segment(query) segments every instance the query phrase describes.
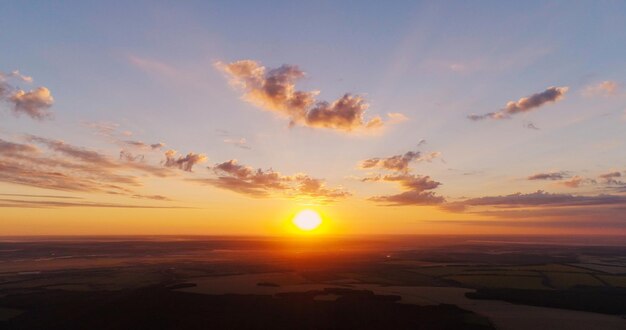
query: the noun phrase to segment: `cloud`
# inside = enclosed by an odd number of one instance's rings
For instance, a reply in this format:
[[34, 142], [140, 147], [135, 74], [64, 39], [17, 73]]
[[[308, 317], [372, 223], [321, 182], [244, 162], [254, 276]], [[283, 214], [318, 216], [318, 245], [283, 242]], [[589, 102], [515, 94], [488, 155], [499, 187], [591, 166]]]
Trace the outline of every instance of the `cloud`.
[[526, 178], [529, 180], [561, 180], [565, 178], [566, 178], [567, 174], [564, 172], [550, 172], [548, 173], [536, 173]]
[[82, 124], [87, 127], [94, 130], [96, 134], [101, 135], [108, 137], [113, 137], [115, 134], [120, 125], [116, 123], [110, 122], [95, 122], [83, 121]]
[[[10, 73], [11, 74], [5, 75], [8, 77], [12, 77], [17, 79], [25, 83], [31, 84], [33, 83], [33, 79], [32, 77], [21, 74], [18, 70], [15, 70]], [[2, 73], [0, 73], [0, 78], [2, 75]]]
[[468, 119], [476, 121], [486, 119], [506, 119], [513, 115], [520, 113], [528, 112], [542, 106], [544, 104], [558, 101], [562, 99], [569, 88], [567, 87], [550, 87], [542, 92], [531, 95], [527, 97], [520, 98], [518, 101], [511, 101], [507, 103], [505, 107], [498, 111], [480, 115], [473, 114], [468, 116]]
[[340, 188], [328, 188], [323, 180], [319, 179], [313, 178], [305, 174], [297, 174], [289, 176], [284, 175], [271, 169], [267, 170], [257, 169], [238, 163], [235, 159], [217, 164], [211, 168], [217, 177], [201, 179], [190, 179], [192, 181], [213, 186], [257, 198], [268, 197], [276, 195], [292, 198], [298, 198], [307, 197], [322, 202], [330, 202], [350, 196], [351, 194]]
[[617, 185], [624, 184], [624, 183], [617, 179], [622, 177], [621, 173], [617, 171], [606, 173], [605, 173], [598, 176], [598, 178], [602, 179], [607, 184], [619, 184]]
[[251, 149], [251, 147], [247, 145], [247, 140], [244, 138], [234, 139], [236, 138], [227, 138], [223, 140], [224, 143], [233, 145], [239, 148], [246, 149]]
[[388, 122], [391, 124], [400, 123], [406, 121], [410, 120], [409, 119], [407, 116], [401, 113], [388, 113], [387, 116], [389, 120]]
[[[111, 194], [135, 195], [134, 189], [143, 185], [140, 180], [141, 176], [150, 175], [160, 177], [171, 176], [171, 170], [145, 163], [120, 161], [95, 151], [68, 144], [62, 141], [43, 138], [37, 136], [29, 135], [24, 138], [30, 143], [18, 143], [0, 139], [0, 182], [24, 185], [40, 188], [65, 191], [106, 193]], [[41, 144], [46, 149], [41, 149], [36, 146]]]
[[[384, 203], [387, 206], [414, 205], [433, 205], [445, 202], [445, 198], [437, 195], [430, 190], [436, 189], [441, 183], [433, 180], [428, 176], [410, 174], [410, 169], [409, 165], [413, 162], [431, 161], [442, 156], [440, 152], [431, 152], [423, 155], [420, 151], [410, 151], [403, 154], [382, 158], [377, 157], [368, 159], [361, 161], [359, 165], [361, 169], [378, 169], [392, 172], [392, 174], [378, 175], [364, 178], [360, 181], [367, 182], [393, 182], [399, 184], [404, 191], [398, 194], [383, 196], [372, 196], [368, 200], [380, 203]], [[418, 142], [418, 146], [425, 144], [427, 142], [423, 139]]]
[[[305, 73], [299, 67], [292, 65], [283, 65], [277, 68], [268, 70], [257, 62], [250, 60], [244, 60], [226, 64], [218, 61], [215, 66], [228, 75], [232, 84], [244, 90], [244, 99], [258, 107], [277, 112], [290, 119], [290, 125], [301, 125], [311, 127], [332, 129], [347, 132], [379, 128], [384, 125], [383, 119], [377, 116], [368, 120], [363, 117], [369, 105], [362, 96], [346, 93], [337, 100], [331, 102], [315, 100], [319, 91], [311, 91], [307, 92], [296, 90], [296, 82], [304, 77]], [[390, 114], [390, 118], [395, 121], [402, 120], [401, 114]]]
[[567, 187], [572, 188], [577, 188], [583, 184], [588, 182], [592, 182], [592, 180], [584, 179], [586, 178], [577, 175], [565, 181], [559, 183]]
[[177, 151], [169, 149], [165, 153], [166, 159], [164, 163], [164, 167], [170, 167], [177, 168], [181, 169], [185, 171], [191, 172], [194, 165], [205, 162], [208, 158], [202, 154], [198, 154], [190, 152], [185, 156], [177, 156]]
[[49, 89], [45, 87], [38, 87], [30, 91], [25, 91], [9, 83], [9, 79], [16, 79], [28, 83], [32, 83], [32, 77], [24, 76], [17, 70], [7, 74], [0, 72], [0, 100], [11, 104], [13, 110], [16, 115], [25, 114], [34, 119], [39, 120], [52, 117], [49, 108], [53, 105], [54, 100]]
[[589, 97], [598, 96], [602, 96], [606, 97], [615, 95], [617, 93], [619, 86], [615, 81], [604, 81], [597, 84], [587, 86], [582, 92], [583, 95]]
[[595, 195], [578, 195], [550, 193], [541, 190], [528, 194], [519, 193], [501, 196], [491, 196], [467, 199], [462, 201], [452, 203], [442, 204], [441, 208], [454, 212], [461, 212], [494, 218], [506, 227], [511, 220], [511, 226], [515, 226], [518, 219], [524, 219], [532, 222], [525, 224], [532, 227], [540, 226], [573, 228], [578, 227], [591, 228], [624, 227], [626, 223], [626, 196], [605, 194]]
[[119, 159], [122, 160], [124, 160], [128, 162], [133, 162], [144, 161], [145, 157], [145, 156], [140, 154], [138, 155], [133, 154], [125, 150], [121, 150], [119, 155]]
[[363, 181], [378, 181], [397, 182], [405, 191], [398, 194], [387, 196], [375, 196], [368, 199], [375, 202], [385, 203], [389, 206], [404, 205], [431, 205], [443, 203], [445, 200], [442, 196], [438, 196], [428, 190], [433, 190], [441, 185], [441, 183], [433, 180], [428, 176], [423, 176], [408, 174], [399, 174], [395, 175], [389, 175], [372, 177], [363, 179]]
[[375, 202], [386, 203], [386, 206], [418, 205], [436, 205], [445, 202], [445, 200], [442, 196], [438, 196], [431, 192], [427, 192], [408, 191], [398, 194], [386, 196], [375, 196], [368, 199]]
[[540, 128], [538, 128], [535, 124], [531, 122], [528, 122], [524, 124], [524, 127], [529, 129], [536, 130], [540, 130]]
[[46, 195], [26, 194], [12, 194], [0, 193], [0, 196], [20, 197], [35, 198], [45, 198], [66, 199], [81, 199], [83, 198], [72, 196], [52, 195]]
[[603, 194], [595, 196], [583, 196], [567, 194], [550, 193], [540, 190], [535, 192], [526, 194], [518, 193], [507, 195], [481, 197], [468, 199], [462, 201], [447, 203], [441, 207], [451, 211], [462, 211], [470, 207], [477, 207], [482, 206], [503, 208], [530, 207], [538, 207], [542, 206], [561, 207], [597, 206], [616, 205], [626, 206], [626, 196], [616, 195], [607, 195]]
[[42, 144], [53, 150], [77, 160], [109, 167], [114, 167], [114, 162], [104, 155], [94, 151], [68, 144], [60, 140], [54, 140], [31, 135], [27, 135], [27, 139], [28, 141]]
[[37, 200], [27, 200], [5, 199], [0, 199], [0, 208], [7, 208], [11, 207], [18, 208], [53, 208], [76, 207], [105, 208], [121, 208], [144, 209], [176, 209], [185, 208], [187, 207], [173, 206], [164, 206], [160, 205], [156, 206], [150, 205], [123, 204], [113, 203], [89, 202], [67, 202], [63, 201]]
[[429, 162], [436, 158], [441, 157], [441, 152], [432, 152], [424, 154], [418, 151], [409, 151], [404, 154], [391, 156], [386, 158], [372, 158], [364, 160], [360, 164], [360, 168], [364, 169], [377, 168], [393, 171], [405, 172], [409, 171], [409, 165], [413, 162], [421, 162], [425, 161]]
[[164, 147], [166, 143], [158, 142], [160, 143], [147, 144], [141, 141], [127, 140], [121, 142], [127, 146], [145, 150], [158, 150]]

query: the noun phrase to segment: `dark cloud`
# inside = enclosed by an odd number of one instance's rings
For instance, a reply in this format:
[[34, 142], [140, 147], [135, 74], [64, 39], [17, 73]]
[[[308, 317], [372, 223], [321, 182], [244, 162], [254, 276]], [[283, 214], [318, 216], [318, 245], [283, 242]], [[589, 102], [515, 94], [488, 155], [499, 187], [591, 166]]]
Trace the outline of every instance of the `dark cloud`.
[[423, 154], [418, 151], [410, 151], [402, 155], [396, 155], [385, 158], [373, 158], [367, 159], [361, 162], [360, 167], [363, 169], [378, 168], [392, 171], [407, 172], [409, 169], [410, 162], [415, 162], [430, 161], [441, 156], [441, 152], [431, 152], [427, 154]]
[[229, 160], [229, 161], [217, 164], [211, 168], [217, 177], [201, 179], [193, 179], [191, 180], [200, 183], [207, 184], [239, 193], [258, 198], [276, 195], [292, 198], [300, 198], [302, 197], [311, 198], [321, 202], [330, 202], [350, 196], [351, 194], [339, 188], [328, 188], [324, 180], [313, 178], [305, 174], [297, 174], [290, 176], [283, 175], [271, 169], [267, 170], [257, 169], [244, 165], [240, 164], [235, 160]]
[[165, 155], [166, 159], [163, 166], [168, 167], [178, 168], [186, 171], [191, 172], [194, 165], [205, 162], [207, 158], [204, 154], [198, 154], [190, 152], [185, 156], [177, 156], [177, 152], [174, 150], [166, 150]]
[[[356, 130], [381, 127], [384, 123], [380, 117], [375, 117], [369, 120], [364, 119], [364, 114], [370, 105], [360, 96], [347, 93], [333, 102], [317, 101], [316, 96], [320, 93], [316, 91], [305, 92], [296, 90], [296, 82], [304, 77], [305, 73], [295, 65], [283, 65], [278, 68], [267, 70], [256, 61], [248, 60], [243, 60], [227, 64], [218, 62], [216, 66], [230, 77], [232, 83], [245, 91], [245, 99], [256, 106], [281, 113], [290, 119], [292, 125], [300, 125], [332, 129], [349, 132]], [[407, 119], [400, 114], [395, 113], [389, 116], [394, 121]]]
[[476, 121], [486, 119], [503, 119], [510, 118], [511, 115], [530, 111], [539, 107], [547, 103], [556, 102], [563, 98], [569, 87], [550, 87], [542, 92], [538, 93], [522, 98], [517, 101], [511, 101], [507, 103], [505, 107], [498, 111], [480, 115], [471, 114], [468, 119]]
[[567, 177], [567, 174], [564, 172], [551, 172], [547, 173], [541, 173], [533, 174], [526, 179], [531, 180], [561, 180]]

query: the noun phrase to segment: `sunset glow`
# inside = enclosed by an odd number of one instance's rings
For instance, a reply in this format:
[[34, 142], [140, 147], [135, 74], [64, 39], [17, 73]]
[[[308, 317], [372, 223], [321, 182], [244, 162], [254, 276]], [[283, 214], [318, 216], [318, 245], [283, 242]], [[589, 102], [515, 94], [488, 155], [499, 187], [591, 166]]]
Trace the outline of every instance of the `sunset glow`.
[[[497, 6], [459, 2], [405, 2], [389, 5], [373, 2], [353, 6], [347, 3], [239, 4], [196, 1], [154, 4], [142, 1], [118, 6], [104, 2], [61, 6], [36, 2], [3, 6], [0, 41], [9, 48], [0, 61], [0, 235], [109, 235], [162, 234], [291, 236], [293, 214], [310, 207], [324, 215], [324, 223], [314, 233], [362, 235], [391, 234], [626, 235], [626, 129], [625, 31], [622, 2], [532, 4], [502, 3]], [[313, 231], [304, 223], [299, 232]]]

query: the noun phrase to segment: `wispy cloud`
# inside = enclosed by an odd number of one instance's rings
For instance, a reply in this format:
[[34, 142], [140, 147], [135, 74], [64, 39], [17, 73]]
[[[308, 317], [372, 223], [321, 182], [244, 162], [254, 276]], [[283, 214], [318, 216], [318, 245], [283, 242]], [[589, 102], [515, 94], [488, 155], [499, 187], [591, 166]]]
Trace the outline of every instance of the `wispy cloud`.
[[557, 172], [537, 173], [526, 178], [529, 180], [561, 180], [567, 177], [567, 173], [562, 171]]
[[595, 195], [579, 195], [550, 193], [541, 190], [531, 193], [517, 193], [508, 195], [490, 196], [467, 199], [462, 201], [443, 204], [440, 206], [447, 211], [468, 213], [495, 218], [504, 225], [509, 221], [525, 220], [533, 221], [526, 226], [572, 227], [625, 227], [626, 221], [626, 196], [605, 194]]
[[[244, 99], [249, 102], [261, 108], [277, 112], [290, 119], [290, 125], [300, 125], [319, 128], [324, 128], [349, 132], [383, 127], [384, 123], [381, 117], [377, 116], [367, 120], [364, 115], [369, 105], [362, 96], [347, 93], [336, 100], [331, 102], [315, 100], [319, 91], [300, 91], [296, 89], [295, 83], [304, 77], [305, 73], [299, 67], [286, 64], [274, 69], [267, 69], [254, 60], [243, 60], [227, 64], [220, 62], [216, 62], [216, 67], [228, 75], [232, 84], [244, 90]], [[396, 122], [405, 120], [407, 118], [398, 113], [389, 114], [391, 120]]]
[[145, 209], [176, 209], [185, 208], [187, 207], [176, 206], [148, 205], [126, 204], [112, 203], [90, 202], [85, 201], [75, 202], [56, 201], [48, 200], [28, 200], [6, 199], [0, 199], [0, 208], [54, 208], [77, 207], [104, 208], [122, 208]]
[[222, 140], [224, 143], [233, 145], [239, 148], [246, 149], [251, 149], [251, 147], [247, 144], [247, 140], [244, 138], [237, 138], [239, 139], [233, 138], [226, 138]]
[[583, 96], [591, 97], [596, 96], [602, 96], [606, 97], [616, 95], [620, 86], [614, 81], [604, 81], [599, 83], [586, 86], [582, 92]]
[[540, 190], [535, 192], [526, 194], [518, 193], [507, 195], [481, 197], [468, 199], [461, 201], [448, 203], [442, 206], [446, 209], [454, 211], [462, 211], [470, 207], [487, 206], [507, 207], [511, 208], [520, 207], [536, 207], [543, 206], [562, 207], [585, 206], [596, 206], [615, 205], [626, 206], [626, 196], [614, 195], [607, 195], [585, 196], [566, 194], [550, 193]]
[[468, 116], [468, 119], [476, 121], [486, 119], [504, 119], [509, 118], [513, 115], [520, 113], [528, 112], [548, 103], [552, 103], [561, 100], [568, 90], [568, 87], [550, 87], [542, 92], [533, 94], [527, 97], [523, 97], [516, 101], [509, 101], [504, 108], [496, 112], [492, 112], [481, 115], [475, 115], [475, 114]]
[[618, 179], [622, 177], [622, 176], [621, 172], [617, 171], [612, 171], [614, 172], [610, 172], [599, 175], [598, 178], [602, 179], [604, 183], [609, 184], [625, 184]]
[[[92, 150], [72, 145], [59, 140], [55, 140], [29, 135], [24, 138], [30, 143], [18, 143], [0, 139], [0, 181], [10, 183], [63, 191], [90, 192], [129, 195], [135, 195], [134, 189], [141, 186], [141, 175], [152, 175], [158, 177], [172, 176], [169, 169], [140, 162], [119, 161], [102, 153]], [[38, 148], [42, 145], [44, 149]]]
[[415, 162], [421, 162], [425, 161], [428, 162], [441, 157], [441, 152], [432, 152], [424, 154], [418, 151], [409, 151], [404, 154], [391, 156], [384, 158], [372, 158], [364, 160], [359, 164], [360, 168], [365, 169], [378, 168], [393, 171], [408, 172], [410, 163]]

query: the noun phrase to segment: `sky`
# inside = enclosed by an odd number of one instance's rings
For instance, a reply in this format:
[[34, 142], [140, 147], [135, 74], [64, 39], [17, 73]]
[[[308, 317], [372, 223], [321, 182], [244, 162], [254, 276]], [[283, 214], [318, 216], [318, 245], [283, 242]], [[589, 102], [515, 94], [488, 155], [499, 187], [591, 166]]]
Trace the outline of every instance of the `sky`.
[[318, 233], [345, 235], [380, 234], [407, 234], [626, 235], [626, 3], [619, 1], [430, 2], [332, 1], [184, 1], [22, 1], [2, 3], [0, 28], [0, 235], [133, 235], [144, 234], [255, 235], [291, 235], [290, 219], [303, 208], [318, 211], [325, 220]]

